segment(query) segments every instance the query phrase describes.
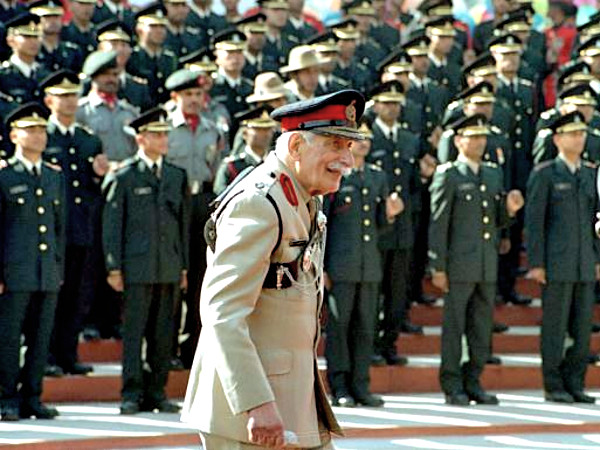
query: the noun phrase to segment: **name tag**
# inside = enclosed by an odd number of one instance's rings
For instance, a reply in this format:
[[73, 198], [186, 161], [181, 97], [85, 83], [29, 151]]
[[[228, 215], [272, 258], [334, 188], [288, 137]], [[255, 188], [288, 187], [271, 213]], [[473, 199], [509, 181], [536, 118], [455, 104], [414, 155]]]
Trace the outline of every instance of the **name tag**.
[[475, 188], [475, 184], [473, 183], [463, 183], [459, 185], [458, 188], [461, 191], [470, 190]]
[[380, 157], [382, 157], [386, 155], [386, 151], [384, 150], [377, 150], [371, 154], [371, 157], [375, 158]]
[[558, 191], [563, 191], [567, 190], [572, 189], [572, 184], [570, 183], [556, 183], [555, 185], [554, 183], [554, 188]]
[[18, 194], [23, 193], [28, 191], [28, 186], [26, 185], [17, 185], [10, 188], [9, 191], [10, 194]]
[[148, 195], [152, 193], [152, 187], [148, 187], [139, 187], [134, 189], [134, 195]]
[[351, 192], [355, 191], [355, 187], [350, 185], [346, 185], [348, 186], [343, 186], [340, 190], [340, 192]]
[[46, 154], [54, 154], [61, 153], [62, 149], [59, 147], [49, 147], [44, 150], [45, 155]]
[[225, 95], [221, 95], [213, 97], [212, 98], [214, 101], [223, 103], [227, 101], [228, 97]]

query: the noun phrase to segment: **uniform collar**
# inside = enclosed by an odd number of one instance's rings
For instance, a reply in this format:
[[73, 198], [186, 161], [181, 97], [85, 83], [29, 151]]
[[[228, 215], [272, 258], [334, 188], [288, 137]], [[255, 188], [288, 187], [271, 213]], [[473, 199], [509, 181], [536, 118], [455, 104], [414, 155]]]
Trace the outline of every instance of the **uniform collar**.
[[461, 162], [467, 165], [475, 175], [479, 174], [480, 167], [480, 163], [474, 161], [468, 158], [461, 153], [459, 153], [457, 157], [457, 161]]
[[428, 55], [430, 57], [429, 58], [434, 65], [439, 68], [439, 67], [443, 67], [447, 65], [447, 58], [445, 58], [441, 60], [436, 57], [431, 51]]
[[261, 163], [263, 161], [263, 157], [262, 157], [255, 152], [247, 145], [246, 145], [243, 151], [247, 155], [255, 162], [257, 163]]
[[378, 126], [384, 133], [385, 137], [387, 138], [392, 134], [394, 140], [398, 139], [397, 138], [398, 132], [398, 124], [396, 123], [391, 127], [390, 127], [386, 124], [378, 117], [376, 117], [375, 122]]
[[565, 165], [569, 171], [570, 173], [574, 175], [581, 167], [581, 160], [580, 160], [575, 164], [574, 164], [567, 160], [563, 154], [559, 152], [557, 158], [561, 160]]
[[263, 58], [263, 54], [261, 53], [255, 56], [250, 53], [246, 50], [244, 50], [243, 53], [246, 60], [249, 64], [254, 65], [258, 64], [258, 63], [262, 62]]
[[33, 175], [33, 167], [36, 167], [37, 171], [41, 174], [42, 166], [42, 160], [41, 156], [35, 164], [31, 161], [24, 157], [24, 156], [21, 151], [22, 150], [16, 149], [14, 155], [17, 160], [23, 164], [29, 173]]
[[188, 0], [188, 2], [187, 2], [189, 6], [191, 11], [193, 12], [201, 18], [207, 18], [210, 14], [211, 10], [205, 10], [198, 7], [193, 0]]
[[155, 163], [158, 167], [159, 172], [162, 168], [163, 157], [161, 156], [155, 161], [154, 161], [147, 157], [145, 153], [142, 149], [138, 149], [137, 156], [140, 159], [146, 164], [149, 169], [152, 169]]
[[304, 26], [305, 22], [301, 17], [301, 19], [297, 19], [293, 17], [290, 15], [288, 19], [292, 26], [297, 30], [301, 29]]
[[67, 135], [68, 132], [71, 136], [74, 136], [75, 132], [75, 123], [68, 127], [66, 127], [62, 124], [60, 122], [55, 115], [51, 115], [49, 119], [49, 121], [53, 123], [58, 129], [62, 135]]
[[35, 70], [40, 66], [35, 62], [30, 65], [21, 60], [17, 55], [13, 53], [10, 57], [10, 62], [15, 66], [16, 66], [19, 71], [28, 78], [30, 78], [33, 70]]
[[240, 86], [241, 84], [241, 75], [239, 78], [235, 79], [232, 78], [228, 75], [226, 73], [223, 68], [219, 67], [218, 72], [219, 75], [222, 76], [231, 88], [236, 88]]

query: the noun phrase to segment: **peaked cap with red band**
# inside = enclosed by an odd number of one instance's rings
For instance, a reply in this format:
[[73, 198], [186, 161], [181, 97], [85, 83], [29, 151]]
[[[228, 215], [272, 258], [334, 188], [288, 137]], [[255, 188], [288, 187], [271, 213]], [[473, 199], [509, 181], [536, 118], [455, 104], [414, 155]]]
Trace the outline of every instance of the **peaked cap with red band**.
[[364, 97], [357, 90], [347, 89], [310, 99], [289, 104], [276, 109], [270, 114], [273, 119], [281, 122], [282, 132], [306, 130], [318, 134], [333, 135], [355, 140], [362, 140], [366, 138], [357, 128], [357, 124], [364, 111], [365, 103]]

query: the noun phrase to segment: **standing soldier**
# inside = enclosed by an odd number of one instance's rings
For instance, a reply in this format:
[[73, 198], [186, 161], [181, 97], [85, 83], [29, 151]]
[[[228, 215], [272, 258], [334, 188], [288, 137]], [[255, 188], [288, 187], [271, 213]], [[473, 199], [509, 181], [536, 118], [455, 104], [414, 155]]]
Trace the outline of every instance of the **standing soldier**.
[[73, 43], [79, 48], [85, 58], [96, 49], [96, 31], [94, 23], [91, 20], [93, 16], [96, 0], [74, 0], [68, 4], [72, 15], [71, 22], [62, 28], [61, 33], [61, 40]]
[[[0, 171], [0, 218], [1, 247], [0, 304], [0, 361], [0, 417], [2, 421], [13, 421], [34, 416], [39, 419], [51, 419], [59, 414], [55, 409], [44, 406], [40, 401], [44, 371], [47, 360], [59, 288], [63, 279], [63, 266], [65, 246], [64, 179], [58, 168], [42, 162], [42, 154], [46, 146], [46, 138], [47, 112], [40, 104], [29, 103], [12, 112], [6, 119], [11, 139], [16, 146], [15, 155], [7, 161], [7, 166]], [[26, 337], [27, 349], [24, 366], [20, 371], [20, 348], [22, 332]]]
[[[188, 223], [188, 187], [185, 171], [164, 160], [168, 150], [168, 132], [170, 128], [164, 109], [155, 108], [132, 120], [131, 127], [136, 131], [136, 141], [139, 147], [138, 153], [115, 172], [108, 185], [103, 216], [103, 241], [108, 283], [116, 292], [124, 292], [123, 351], [123, 376], [121, 414], [134, 414], [140, 411], [178, 412], [179, 407], [166, 399], [164, 389], [167, 382], [171, 352], [173, 325], [173, 308], [178, 291], [187, 287]], [[145, 361], [150, 367], [151, 373], [143, 370], [142, 351], [143, 337], [148, 342]]]
[[280, 68], [280, 73], [289, 76], [290, 80], [284, 86], [296, 97], [295, 100], [306, 100], [314, 97], [319, 83], [319, 68], [322, 63], [312, 46], [307, 45], [303, 45], [294, 48], [290, 51], [288, 65]]
[[222, 139], [215, 124], [201, 113], [203, 91], [199, 83], [199, 72], [182, 69], [171, 75], [167, 81], [166, 86], [176, 106], [169, 116], [171, 131], [169, 135], [169, 153], [166, 158], [170, 163], [186, 171], [191, 197], [191, 208], [189, 230], [189, 250], [189, 283], [187, 293], [184, 297], [187, 307], [187, 313], [185, 323], [185, 333], [189, 335], [188, 340], [181, 347], [181, 359], [185, 367], [191, 366], [200, 331], [199, 307], [196, 296], [197, 290], [206, 269], [206, 245], [203, 239], [203, 227], [209, 215], [209, 204], [214, 199], [213, 190], [214, 175], [222, 157]]
[[318, 87], [315, 95], [323, 95], [338, 91], [349, 87], [350, 83], [346, 80], [340, 78], [340, 77], [333, 75], [339, 59], [340, 50], [335, 33], [328, 31], [312, 37], [306, 43], [311, 45], [314, 49], [322, 63], [319, 67]]
[[386, 176], [378, 166], [364, 163], [370, 149], [372, 133], [364, 126], [359, 129], [370, 139], [353, 143], [354, 168], [351, 173], [343, 178], [338, 192], [324, 198], [324, 211], [328, 218], [329, 236], [327, 242], [325, 264], [325, 283], [329, 293], [326, 350], [328, 381], [332, 391], [334, 406], [352, 407], [358, 404], [374, 407], [384, 405], [381, 398], [370, 393], [369, 373], [378, 313], [379, 284], [382, 279], [381, 255], [378, 246], [379, 234], [403, 212], [404, 205], [397, 192], [389, 195]]
[[428, 72], [428, 77], [448, 89], [451, 98], [460, 90], [461, 84], [461, 71], [460, 66], [448, 59], [453, 47], [456, 32], [450, 18], [441, 18], [428, 21], [425, 25], [427, 35], [430, 39], [429, 54], [429, 58], [431, 62]]
[[[545, 397], [547, 401], [566, 403], [595, 403], [595, 398], [584, 394], [584, 384], [588, 355], [594, 303], [594, 282], [600, 278], [600, 254], [593, 226], [598, 208], [596, 189], [596, 171], [593, 165], [581, 160], [585, 142], [587, 125], [582, 114], [576, 111], [556, 119], [551, 125], [554, 143], [558, 149], [558, 157], [536, 166], [529, 179], [526, 224], [528, 258], [531, 269], [528, 275], [542, 285], [542, 305], [541, 350]], [[565, 339], [569, 335], [573, 340], [573, 344], [565, 350]]]
[[78, 74], [65, 70], [61, 70], [53, 73], [42, 82], [41, 87], [46, 94], [45, 103], [51, 112], [47, 129], [48, 143], [43, 155], [45, 160], [62, 168], [66, 186], [66, 198], [65, 209], [67, 214], [66, 231], [65, 273], [64, 282], [59, 293], [51, 352], [58, 367], [66, 374], [85, 374], [93, 371], [92, 367], [78, 362], [77, 346], [78, 339], [95, 293], [94, 284], [94, 256], [92, 252], [96, 234], [100, 231], [97, 225], [101, 204], [100, 181], [109, 168], [106, 156], [102, 154], [102, 145], [99, 139], [75, 121], [78, 104], [78, 95], [80, 88]]
[[167, 0], [163, 2], [166, 12], [166, 16], [168, 21], [167, 28], [167, 36], [164, 42], [164, 47], [170, 50], [180, 58], [195, 50], [207, 46], [208, 40], [203, 31], [196, 27], [186, 24], [186, 20], [190, 12], [190, 7], [185, 0]]
[[284, 65], [288, 58], [289, 53], [293, 47], [297, 46], [300, 42], [294, 34], [288, 34], [284, 30], [288, 20], [289, 12], [289, 5], [287, 0], [260, 0], [259, 3], [261, 10], [265, 15], [267, 28], [266, 39], [266, 44], [263, 51], [264, 55], [277, 63], [279, 66]]
[[228, 26], [227, 20], [221, 15], [216, 14], [211, 10], [212, 0], [193, 0], [188, 3], [191, 10], [187, 17], [186, 21], [187, 25], [191, 26], [200, 30], [205, 34], [204, 41], [206, 42], [211, 40], [218, 31], [226, 29]]
[[[468, 405], [471, 400], [481, 404], [498, 404], [496, 396], [488, 394], [481, 388], [479, 378], [489, 355], [498, 266], [499, 229], [507, 225], [524, 203], [523, 198], [519, 191], [511, 191], [505, 197], [503, 185], [502, 172], [495, 164], [481, 162], [489, 132], [485, 116], [478, 114], [464, 118], [452, 125], [455, 145], [459, 151], [458, 160], [438, 166], [431, 187], [431, 214], [429, 245], [429, 256], [433, 274], [433, 284], [447, 294], [443, 314], [440, 383], [448, 404], [457, 405]], [[469, 361], [460, 367], [463, 334], [466, 334], [469, 348]]]
[[265, 22], [266, 16], [260, 12], [237, 21], [235, 24], [238, 29], [246, 35], [246, 46], [243, 52], [245, 59], [245, 63], [242, 75], [253, 81], [257, 75], [266, 71], [277, 71], [280, 65], [277, 59], [272, 56], [265, 55], [263, 51], [266, 43], [266, 34], [268, 28]]
[[372, 75], [367, 67], [358, 60], [356, 53], [358, 42], [360, 38], [360, 34], [353, 21], [348, 20], [343, 27], [334, 27], [332, 30], [337, 39], [340, 51], [339, 59], [333, 75], [338, 77], [348, 82], [351, 87], [366, 93], [371, 87], [374, 80]]

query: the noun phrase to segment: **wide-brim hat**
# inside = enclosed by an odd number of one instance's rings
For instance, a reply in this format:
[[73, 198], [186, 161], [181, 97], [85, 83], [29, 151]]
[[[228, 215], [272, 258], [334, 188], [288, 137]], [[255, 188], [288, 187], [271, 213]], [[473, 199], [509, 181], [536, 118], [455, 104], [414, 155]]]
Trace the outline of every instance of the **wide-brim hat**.
[[246, 102], [249, 103], [268, 102], [286, 97], [287, 91], [281, 78], [276, 72], [265, 72], [257, 75], [254, 81], [254, 92], [250, 96], [246, 97]]
[[289, 52], [288, 65], [284, 66], [279, 69], [280, 73], [289, 73], [313, 67], [318, 67], [332, 60], [328, 58], [320, 58], [314, 48], [309, 45], [303, 45], [294, 48]]

